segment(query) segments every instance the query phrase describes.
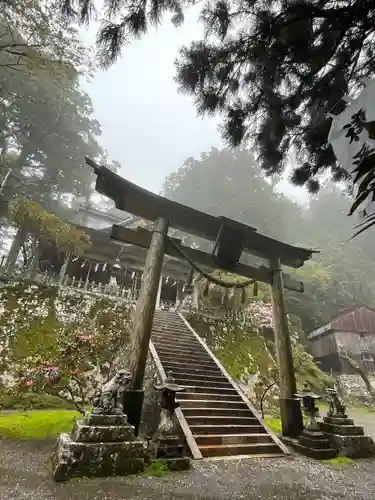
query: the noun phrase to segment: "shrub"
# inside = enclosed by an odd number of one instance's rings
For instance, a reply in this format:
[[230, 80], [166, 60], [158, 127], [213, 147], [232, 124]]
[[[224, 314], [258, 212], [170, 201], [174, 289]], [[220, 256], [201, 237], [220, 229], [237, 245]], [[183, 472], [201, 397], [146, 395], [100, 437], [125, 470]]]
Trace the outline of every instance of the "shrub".
[[48, 394], [42, 394], [30, 392], [31, 393], [22, 393], [2, 391], [0, 393], [0, 410], [28, 410], [51, 409], [73, 409], [74, 405], [68, 401], [63, 400], [59, 397]]

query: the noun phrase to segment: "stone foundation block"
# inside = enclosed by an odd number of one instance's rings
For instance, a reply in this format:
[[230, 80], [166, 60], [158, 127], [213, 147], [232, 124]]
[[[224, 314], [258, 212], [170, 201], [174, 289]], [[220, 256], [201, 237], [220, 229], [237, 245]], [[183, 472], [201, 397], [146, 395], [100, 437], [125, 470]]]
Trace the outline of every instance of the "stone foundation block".
[[179, 457], [177, 458], [163, 459], [163, 462], [165, 462], [167, 466], [170, 471], [179, 471], [188, 470], [190, 467], [190, 462], [189, 458], [185, 457]]
[[326, 423], [337, 425], [352, 426], [354, 425], [354, 421], [352, 419], [348, 418], [328, 417], [324, 417], [323, 420]]
[[102, 477], [119, 475], [124, 476], [144, 471], [145, 455], [144, 445], [142, 441], [137, 441], [106, 443], [74, 442], [68, 434], [62, 434], [59, 438], [52, 459], [53, 476], [56, 482], [64, 481], [74, 477]]
[[109, 443], [123, 441], [131, 441], [135, 439], [134, 428], [128, 424], [126, 425], [99, 426], [95, 425], [85, 425], [83, 421], [76, 421], [71, 437], [73, 441], [80, 442], [94, 442], [99, 443], [104, 442]]
[[83, 420], [83, 425], [104, 426], [119, 426], [123, 425], [127, 426], [128, 424], [127, 416], [123, 414], [108, 415], [104, 415], [100, 414], [90, 413], [85, 416]]
[[332, 434], [346, 436], [363, 436], [364, 432], [363, 427], [352, 425], [341, 425], [330, 423], [324, 421], [319, 424], [320, 428], [322, 432]]
[[371, 437], [369, 436], [360, 435], [348, 436], [325, 433], [325, 435], [330, 442], [333, 447], [337, 450], [338, 455], [347, 457], [355, 459], [360, 458], [364, 458], [375, 457], [375, 444]]
[[296, 451], [308, 457], [320, 460], [325, 460], [333, 458], [337, 456], [337, 450], [332, 446], [330, 442], [324, 434], [318, 431], [310, 431], [304, 430], [298, 439], [284, 438], [283, 436], [282, 441], [289, 446], [293, 447]]

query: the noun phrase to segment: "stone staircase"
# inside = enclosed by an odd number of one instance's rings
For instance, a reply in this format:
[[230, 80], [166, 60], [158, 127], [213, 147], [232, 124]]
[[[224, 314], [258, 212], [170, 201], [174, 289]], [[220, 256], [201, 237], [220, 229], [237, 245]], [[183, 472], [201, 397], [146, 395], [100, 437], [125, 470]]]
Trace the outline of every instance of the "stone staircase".
[[151, 352], [161, 376], [171, 372], [176, 382], [187, 389], [178, 396], [180, 407], [176, 413], [188, 444], [194, 458], [234, 456], [239, 455], [263, 455], [276, 456], [289, 452], [280, 440], [267, 429], [261, 419], [257, 416], [253, 407], [208, 348], [186, 321], [181, 314], [175, 312], [155, 311], [152, 334]]

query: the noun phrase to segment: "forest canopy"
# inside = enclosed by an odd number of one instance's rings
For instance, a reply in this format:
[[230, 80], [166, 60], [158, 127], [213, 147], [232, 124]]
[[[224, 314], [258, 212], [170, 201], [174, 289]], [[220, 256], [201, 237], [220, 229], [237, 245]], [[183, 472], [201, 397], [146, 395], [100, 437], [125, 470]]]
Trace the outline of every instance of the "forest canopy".
[[288, 161], [292, 148], [297, 152], [298, 163], [291, 180], [298, 185], [306, 185], [312, 193], [318, 190], [321, 173], [330, 172], [335, 180], [345, 178], [346, 174], [338, 164], [327, 141], [330, 124], [329, 114], [344, 96], [354, 94], [359, 88], [363, 77], [372, 77], [375, 67], [374, 35], [375, 27], [375, 0], [328, 1], [314, 0], [217, 0], [200, 3], [195, 0], [149, 0], [139, 3], [107, 0], [103, 11], [100, 2], [93, 0], [61, 0], [61, 9], [66, 18], [88, 23], [92, 20], [94, 12], [103, 21], [98, 36], [99, 59], [103, 67], [107, 67], [117, 60], [123, 47], [133, 39], [143, 36], [152, 25], [158, 25], [164, 21], [166, 12], [170, 14], [175, 25], [183, 23], [185, 10], [195, 4], [200, 4], [200, 19], [204, 27], [204, 37], [182, 48], [177, 64], [177, 80], [182, 90], [194, 96], [198, 112], [209, 115], [219, 113], [222, 117], [222, 136], [232, 145], [237, 146], [249, 141], [257, 146], [261, 167], [269, 173], [281, 172]]

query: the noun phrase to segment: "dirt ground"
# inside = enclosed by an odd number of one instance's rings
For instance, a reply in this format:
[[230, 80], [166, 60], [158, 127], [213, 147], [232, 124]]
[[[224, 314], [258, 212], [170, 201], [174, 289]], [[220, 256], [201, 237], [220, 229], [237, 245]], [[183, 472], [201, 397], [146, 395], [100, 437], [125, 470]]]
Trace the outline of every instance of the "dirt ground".
[[158, 499], [173, 500], [336, 500], [373, 500], [375, 488], [374, 460], [363, 460], [339, 469], [308, 459], [297, 457], [205, 461], [195, 462], [191, 470], [185, 473], [169, 474], [158, 478], [137, 476], [125, 478], [91, 479], [76, 480], [61, 484], [55, 484], [51, 477], [49, 462], [53, 444], [49, 442], [14, 441], [2, 440], [0, 444], [0, 451], [2, 458], [0, 465], [0, 500], [154, 500]]

